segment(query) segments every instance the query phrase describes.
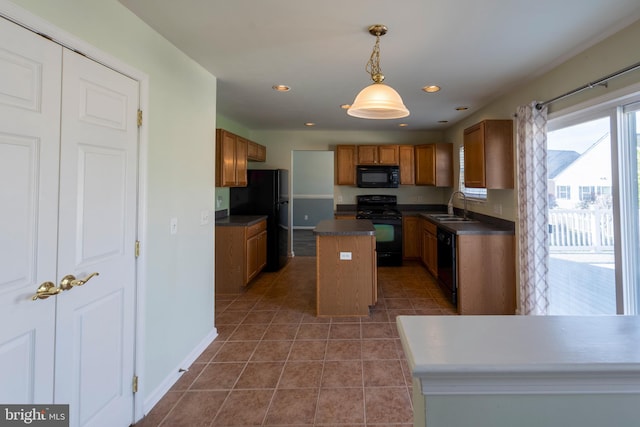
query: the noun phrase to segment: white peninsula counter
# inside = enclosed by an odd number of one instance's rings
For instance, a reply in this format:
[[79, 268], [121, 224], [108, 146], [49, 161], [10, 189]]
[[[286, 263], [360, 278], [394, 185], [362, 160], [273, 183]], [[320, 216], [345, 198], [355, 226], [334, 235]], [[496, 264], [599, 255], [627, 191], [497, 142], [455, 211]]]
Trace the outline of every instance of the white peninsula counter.
[[396, 323], [413, 378], [414, 426], [443, 427], [621, 427], [640, 425], [640, 316], [399, 316]]

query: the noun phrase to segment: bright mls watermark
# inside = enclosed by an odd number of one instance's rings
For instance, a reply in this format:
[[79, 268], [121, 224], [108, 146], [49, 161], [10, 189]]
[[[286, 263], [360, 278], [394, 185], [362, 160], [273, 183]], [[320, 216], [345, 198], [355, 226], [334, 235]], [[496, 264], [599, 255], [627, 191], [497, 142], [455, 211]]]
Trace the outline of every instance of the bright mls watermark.
[[56, 405], [0, 405], [0, 427], [30, 426], [43, 427], [69, 427], [69, 405], [60, 404]]

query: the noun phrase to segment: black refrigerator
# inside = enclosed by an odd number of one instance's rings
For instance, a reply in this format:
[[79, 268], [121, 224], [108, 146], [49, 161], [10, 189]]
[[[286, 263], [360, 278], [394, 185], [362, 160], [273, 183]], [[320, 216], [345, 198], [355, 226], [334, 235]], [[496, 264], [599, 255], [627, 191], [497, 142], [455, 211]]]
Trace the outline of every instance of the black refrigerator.
[[267, 215], [267, 260], [266, 271], [277, 271], [286, 264], [288, 257], [289, 225], [288, 186], [288, 171], [281, 169], [249, 169], [247, 173], [247, 187], [231, 187], [230, 192], [230, 215]]

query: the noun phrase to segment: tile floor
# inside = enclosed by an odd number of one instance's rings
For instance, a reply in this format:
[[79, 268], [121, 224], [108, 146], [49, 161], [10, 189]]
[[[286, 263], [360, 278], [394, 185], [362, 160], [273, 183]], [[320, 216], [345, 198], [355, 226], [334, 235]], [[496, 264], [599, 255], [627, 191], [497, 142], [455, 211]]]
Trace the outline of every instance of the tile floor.
[[433, 279], [420, 264], [408, 262], [402, 267], [380, 267], [378, 278], [378, 302], [367, 318], [319, 318], [315, 316], [315, 257], [295, 257], [279, 272], [261, 274], [243, 295], [221, 295], [216, 297], [216, 325], [219, 335], [152, 411], [135, 427], [228, 426], [279, 426], [412, 427], [411, 378], [395, 325], [396, 315], [430, 315], [455, 314], [455, 310], [443, 296]]

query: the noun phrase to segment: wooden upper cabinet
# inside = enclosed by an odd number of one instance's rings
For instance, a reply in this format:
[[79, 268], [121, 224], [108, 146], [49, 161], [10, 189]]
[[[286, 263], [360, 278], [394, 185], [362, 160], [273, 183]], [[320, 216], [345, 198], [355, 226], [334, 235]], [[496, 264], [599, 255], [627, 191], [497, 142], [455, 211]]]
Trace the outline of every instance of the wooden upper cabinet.
[[440, 187], [453, 187], [453, 145], [446, 143], [438, 143], [436, 144], [428, 144], [420, 145], [415, 147], [415, 185], [426, 185]]
[[239, 187], [247, 185], [247, 140], [222, 129], [217, 129], [216, 134], [216, 187]]
[[358, 145], [357, 148], [358, 155], [357, 160], [357, 164], [362, 165], [399, 165], [399, 145]]
[[513, 128], [513, 120], [486, 120], [464, 130], [464, 183], [466, 187], [474, 188], [505, 189], [514, 188]]
[[414, 146], [410, 145], [400, 145], [398, 149], [399, 155], [400, 183], [400, 184], [405, 185], [411, 185], [415, 184], [415, 169]]
[[266, 161], [266, 147], [260, 144], [256, 143], [252, 141], [248, 141], [248, 147], [247, 158], [249, 161], [264, 162]]
[[336, 185], [356, 185], [356, 172], [357, 150], [355, 145], [336, 145], [335, 160], [335, 181]]

